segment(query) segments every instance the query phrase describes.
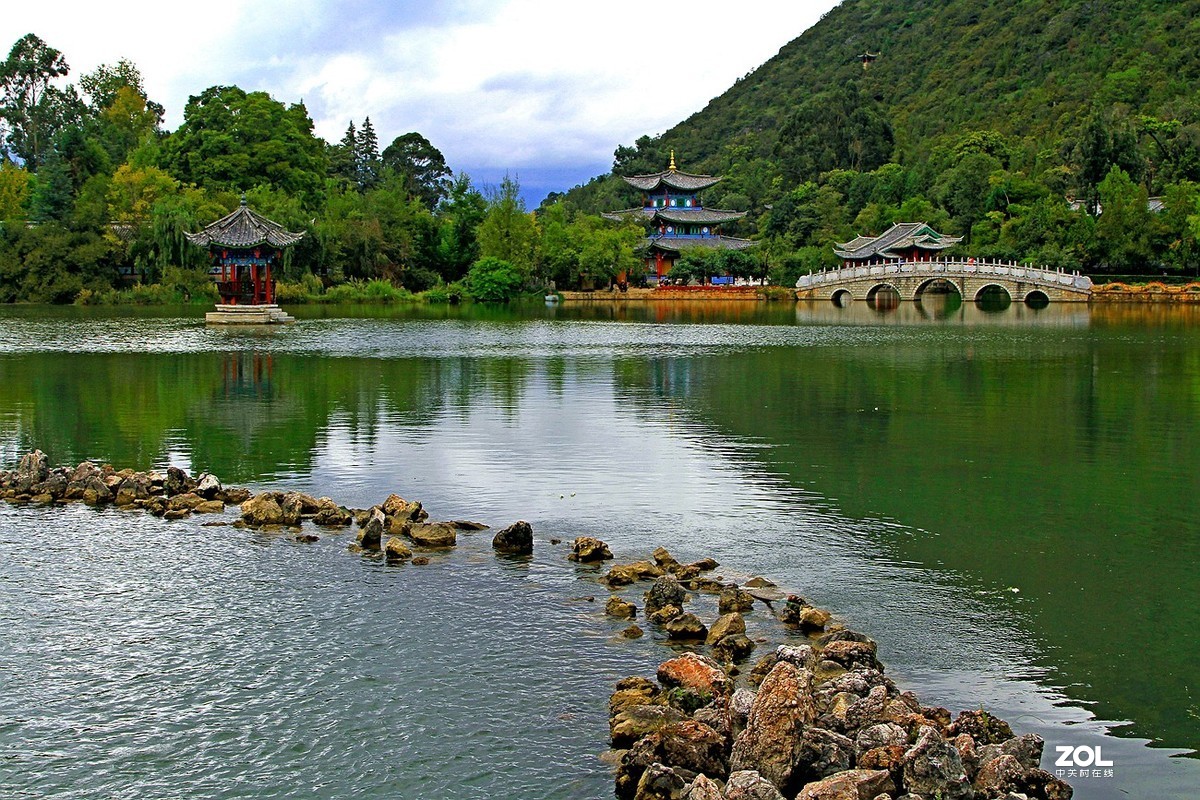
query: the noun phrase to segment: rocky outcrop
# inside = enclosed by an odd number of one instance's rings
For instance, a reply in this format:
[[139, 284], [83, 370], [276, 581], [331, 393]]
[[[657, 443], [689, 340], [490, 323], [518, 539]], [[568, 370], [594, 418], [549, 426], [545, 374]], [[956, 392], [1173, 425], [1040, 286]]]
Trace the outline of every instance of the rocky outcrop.
[[534, 547], [533, 530], [529, 523], [524, 521], [519, 521], [498, 532], [493, 539], [493, 547], [497, 552], [516, 555], [532, 555]]

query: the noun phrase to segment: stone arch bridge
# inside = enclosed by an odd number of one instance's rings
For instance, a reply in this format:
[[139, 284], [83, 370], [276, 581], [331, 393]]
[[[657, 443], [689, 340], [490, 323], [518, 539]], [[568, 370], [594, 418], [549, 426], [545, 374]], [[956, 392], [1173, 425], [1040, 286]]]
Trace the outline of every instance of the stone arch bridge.
[[941, 292], [952, 290], [960, 294], [964, 301], [977, 300], [994, 287], [1004, 291], [1013, 301], [1036, 302], [1087, 302], [1091, 297], [1093, 284], [1090, 278], [1076, 272], [1066, 272], [986, 259], [932, 260], [878, 262], [860, 265], [848, 265], [838, 270], [828, 270], [803, 276], [796, 283], [798, 299], [873, 300], [880, 291], [894, 290], [902, 300], [920, 301], [922, 295], [932, 288]]

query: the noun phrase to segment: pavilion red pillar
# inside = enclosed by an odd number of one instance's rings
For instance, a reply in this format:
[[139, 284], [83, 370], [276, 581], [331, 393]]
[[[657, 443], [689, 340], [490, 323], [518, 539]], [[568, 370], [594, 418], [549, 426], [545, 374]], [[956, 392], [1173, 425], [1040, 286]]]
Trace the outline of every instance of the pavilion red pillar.
[[266, 266], [265, 293], [265, 300], [268, 305], [274, 302], [271, 266], [269, 261]]

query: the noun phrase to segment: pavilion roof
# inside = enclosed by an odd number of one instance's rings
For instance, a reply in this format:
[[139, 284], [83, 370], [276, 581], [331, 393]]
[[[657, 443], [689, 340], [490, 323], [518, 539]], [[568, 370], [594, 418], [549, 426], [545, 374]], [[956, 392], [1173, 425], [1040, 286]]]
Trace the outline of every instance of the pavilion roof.
[[877, 256], [887, 258], [900, 256], [902, 252], [915, 248], [934, 251], [948, 248], [962, 241], [962, 237], [949, 236], [939, 233], [923, 222], [917, 223], [896, 223], [881, 235], [876, 237], [860, 236], [846, 243], [835, 245], [834, 250], [839, 257], [849, 260], [864, 260]]
[[238, 209], [207, 226], [199, 232], [185, 234], [189, 241], [199, 246], [206, 247], [213, 245], [230, 248], [249, 248], [268, 244], [277, 248], [283, 248], [294, 245], [301, 241], [306, 234], [290, 232], [277, 223], [248, 208], [244, 196]]
[[664, 208], [643, 207], [605, 213], [601, 216], [614, 221], [620, 221], [630, 218], [640, 218], [647, 222], [658, 220], [675, 224], [692, 224], [711, 225], [735, 221], [745, 216], [746, 212], [713, 209], [668, 207]]
[[755, 241], [725, 236], [683, 237], [660, 235], [646, 238], [642, 245], [654, 249], [677, 253], [693, 249], [714, 249], [743, 250], [758, 245]]

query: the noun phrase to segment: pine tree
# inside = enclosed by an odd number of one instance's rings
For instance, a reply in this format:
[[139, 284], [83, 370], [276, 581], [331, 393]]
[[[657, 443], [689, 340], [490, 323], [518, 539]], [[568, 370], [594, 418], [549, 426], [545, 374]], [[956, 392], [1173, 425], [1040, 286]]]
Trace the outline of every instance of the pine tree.
[[339, 144], [329, 147], [329, 170], [331, 175], [336, 178], [341, 178], [357, 185], [357, 158], [358, 136], [352, 119], [345, 134]]
[[372, 124], [368, 115], [364, 121], [361, 129], [358, 134], [357, 143], [354, 151], [356, 164], [357, 180], [360, 190], [365, 191], [372, 188], [379, 182], [380, 158], [377, 138]]

